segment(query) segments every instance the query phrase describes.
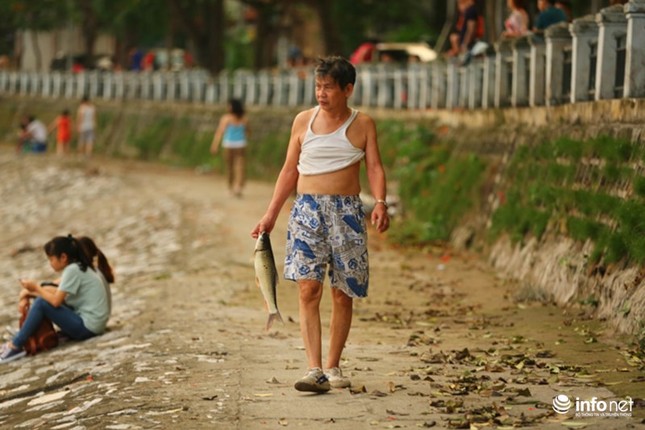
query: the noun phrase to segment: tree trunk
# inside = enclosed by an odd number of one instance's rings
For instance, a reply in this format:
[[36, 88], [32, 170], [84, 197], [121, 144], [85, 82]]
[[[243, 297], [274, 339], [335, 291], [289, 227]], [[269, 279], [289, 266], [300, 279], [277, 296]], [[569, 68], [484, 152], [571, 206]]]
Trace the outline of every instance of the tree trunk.
[[225, 33], [224, 22], [224, 0], [212, 0], [203, 2], [198, 9], [190, 9], [194, 4], [187, 5], [178, 0], [168, 0], [171, 7], [171, 12], [195, 46], [195, 54], [199, 64], [214, 74], [219, 73], [224, 67], [224, 46], [223, 42]]
[[84, 55], [86, 64], [83, 66], [90, 67], [94, 67], [93, 60], [95, 43], [98, 36], [98, 20], [90, 0], [79, 0], [78, 4], [83, 16], [81, 27], [84, 39]]
[[342, 45], [337, 26], [336, 21], [333, 16], [333, 1], [329, 0], [317, 0], [314, 5], [320, 21], [321, 28], [325, 49], [325, 54], [342, 55]]
[[32, 29], [28, 31], [31, 33], [32, 47], [34, 52], [35, 62], [36, 71], [39, 72], [43, 71], [42, 68], [42, 57], [40, 47], [38, 42], [37, 33], [37, 29]]

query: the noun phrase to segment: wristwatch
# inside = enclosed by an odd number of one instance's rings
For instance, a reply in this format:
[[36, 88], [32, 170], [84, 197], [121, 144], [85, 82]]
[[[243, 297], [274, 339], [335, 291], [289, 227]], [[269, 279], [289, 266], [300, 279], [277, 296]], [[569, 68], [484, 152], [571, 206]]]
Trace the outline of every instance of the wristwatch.
[[377, 199], [375, 203], [376, 204], [382, 204], [384, 205], [386, 209], [390, 206], [388, 204], [385, 200], [381, 199]]

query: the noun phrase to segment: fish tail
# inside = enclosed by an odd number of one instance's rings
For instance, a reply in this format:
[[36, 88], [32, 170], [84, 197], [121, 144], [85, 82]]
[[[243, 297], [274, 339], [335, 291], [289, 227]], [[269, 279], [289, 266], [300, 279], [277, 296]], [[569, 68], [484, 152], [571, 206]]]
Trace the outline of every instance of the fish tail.
[[266, 326], [266, 330], [269, 331], [275, 320], [279, 320], [282, 323], [284, 323], [283, 320], [279, 311], [276, 311], [276, 313], [269, 314], [269, 315]]

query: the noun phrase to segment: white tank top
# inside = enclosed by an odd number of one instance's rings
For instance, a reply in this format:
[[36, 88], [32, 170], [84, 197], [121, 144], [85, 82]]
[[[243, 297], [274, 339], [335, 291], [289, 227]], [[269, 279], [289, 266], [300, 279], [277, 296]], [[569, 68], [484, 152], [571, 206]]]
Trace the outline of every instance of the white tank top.
[[87, 104], [81, 106], [80, 111], [80, 119], [79, 129], [82, 131], [92, 131], [94, 128], [94, 120], [95, 106]]
[[299, 173], [303, 175], [314, 175], [328, 173], [340, 170], [362, 160], [366, 153], [352, 144], [348, 139], [346, 135], [346, 131], [359, 112], [353, 109], [350, 116], [338, 129], [331, 133], [321, 135], [315, 134], [312, 130], [312, 124], [321, 107], [317, 106], [309, 122], [301, 149], [298, 166]]

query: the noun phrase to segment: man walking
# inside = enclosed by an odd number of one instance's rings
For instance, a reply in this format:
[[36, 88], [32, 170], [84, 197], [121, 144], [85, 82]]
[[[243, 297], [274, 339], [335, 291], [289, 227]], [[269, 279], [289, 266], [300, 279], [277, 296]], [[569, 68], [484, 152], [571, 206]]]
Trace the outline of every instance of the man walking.
[[[339, 56], [320, 59], [315, 71], [317, 107], [299, 113], [294, 120], [285, 161], [277, 180], [272, 198], [265, 214], [250, 234], [255, 238], [263, 231], [270, 232], [273, 228], [281, 208], [294, 189], [297, 193], [288, 224], [287, 249], [284, 272], [285, 278], [297, 282], [299, 289], [299, 307], [300, 327], [308, 363], [308, 371], [295, 385], [296, 390], [323, 393], [333, 387], [344, 388], [351, 384], [340, 369], [340, 358], [351, 327], [353, 299], [367, 296], [369, 275], [366, 224], [359, 194], [360, 188], [359, 175], [361, 160], [365, 159], [369, 184], [376, 203], [371, 215], [371, 222], [379, 232], [385, 232], [389, 226], [386, 198], [386, 182], [377, 142], [376, 128], [372, 118], [349, 107], [348, 100], [354, 89], [356, 71], [350, 62]], [[322, 363], [320, 303], [326, 269], [331, 281], [332, 309], [330, 325], [330, 344], [324, 373]]]

